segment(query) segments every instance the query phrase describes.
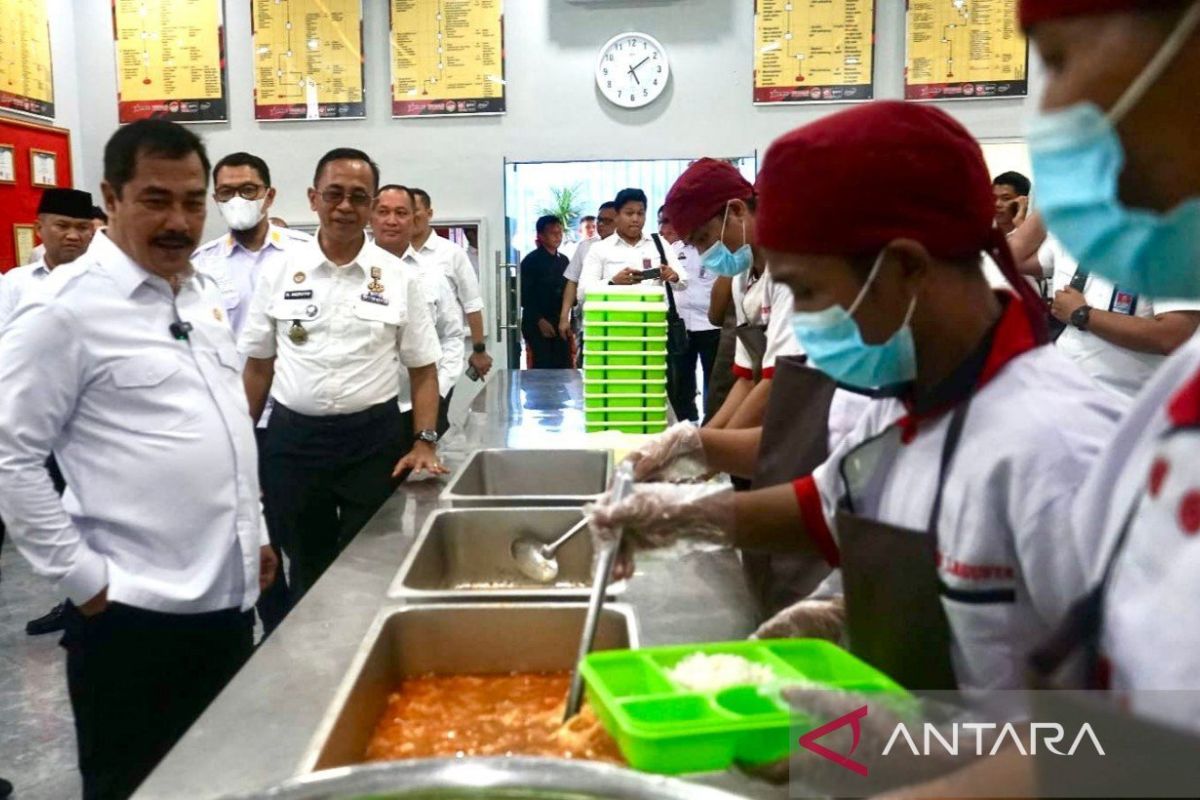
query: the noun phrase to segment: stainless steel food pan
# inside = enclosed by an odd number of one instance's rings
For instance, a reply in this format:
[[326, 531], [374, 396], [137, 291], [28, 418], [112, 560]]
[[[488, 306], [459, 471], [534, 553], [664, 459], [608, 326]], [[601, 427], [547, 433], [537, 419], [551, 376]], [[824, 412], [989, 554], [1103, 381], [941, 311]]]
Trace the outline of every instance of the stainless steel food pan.
[[486, 449], [476, 451], [470, 455], [442, 492], [440, 500], [453, 507], [512, 507], [579, 506], [591, 501], [606, 490], [612, 471], [612, 451], [574, 449], [546, 450]]

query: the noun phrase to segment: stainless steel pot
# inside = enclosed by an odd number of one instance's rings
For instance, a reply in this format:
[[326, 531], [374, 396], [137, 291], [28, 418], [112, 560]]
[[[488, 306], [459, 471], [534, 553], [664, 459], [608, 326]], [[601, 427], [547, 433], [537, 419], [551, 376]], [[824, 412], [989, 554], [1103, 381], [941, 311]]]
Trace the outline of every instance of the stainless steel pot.
[[740, 800], [744, 796], [701, 785], [592, 762], [534, 758], [478, 758], [413, 760], [333, 769], [312, 774], [254, 794], [238, 796], [237, 800], [429, 800]]

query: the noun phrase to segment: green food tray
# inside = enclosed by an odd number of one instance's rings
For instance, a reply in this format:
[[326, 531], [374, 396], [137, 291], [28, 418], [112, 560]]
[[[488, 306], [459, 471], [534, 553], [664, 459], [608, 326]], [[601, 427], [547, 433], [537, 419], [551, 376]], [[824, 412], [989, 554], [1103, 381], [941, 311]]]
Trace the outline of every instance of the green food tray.
[[589, 394], [598, 395], [640, 395], [653, 394], [658, 395], [666, 390], [665, 378], [654, 380], [639, 380], [629, 381], [607, 380], [584, 380], [585, 397]]
[[[793, 717], [778, 695], [778, 687], [796, 683], [816, 683], [821, 687], [907, 700], [909, 694], [890, 678], [828, 641], [816, 639], [786, 639], [669, 646], [643, 649], [595, 652], [587, 656], [581, 666], [589, 703], [631, 767], [648, 772], [672, 774], [725, 770], [735, 762], [757, 766], [785, 758], [791, 748], [791, 726], [806, 726], [809, 721]], [[781, 681], [777, 687], [735, 686], [708, 692], [682, 690], [671, 681], [667, 672], [686, 656], [696, 653], [736, 655], [769, 667]]]
[[599, 335], [585, 336], [585, 355], [594, 352], [599, 354], [617, 352], [665, 352], [667, 347], [667, 336], [645, 337], [612, 337]]
[[630, 434], [655, 434], [663, 432], [666, 428], [665, 424], [645, 423], [609, 423], [585, 423], [585, 432], [590, 433], [596, 433], [614, 431]]
[[653, 352], [636, 351], [628, 352], [621, 352], [617, 351], [609, 352], [600, 351], [584, 348], [585, 363], [590, 366], [665, 366], [667, 362], [667, 356], [665, 351]]
[[598, 302], [640, 302], [661, 303], [665, 302], [665, 292], [660, 287], [657, 292], [644, 290], [638, 291], [615, 291], [613, 287], [600, 291], [588, 291], [586, 301], [587, 303]]
[[584, 324], [592, 322], [641, 323], [666, 323], [668, 311], [665, 303], [661, 302], [653, 305], [647, 302], [595, 302], [590, 297], [584, 306]]
[[598, 381], [602, 380], [621, 381], [642, 381], [647, 380], [662, 381], [665, 386], [666, 376], [666, 366], [594, 366], [585, 356], [584, 376], [586, 381]]
[[584, 321], [584, 336], [585, 340], [599, 336], [626, 338], [632, 337], [637, 338], [649, 337], [653, 338], [666, 337], [667, 322], [643, 322], [639, 323], [599, 321]]
[[596, 410], [589, 409], [585, 410], [585, 423], [603, 423], [607, 422], [628, 423], [666, 423], [667, 410], [665, 403], [660, 407], [647, 407], [643, 405], [636, 407], [619, 407]]
[[617, 408], [640, 408], [651, 407], [656, 408], [660, 406], [665, 409], [669, 397], [666, 392], [653, 394], [643, 393], [588, 394], [585, 390], [585, 410], [590, 411]]

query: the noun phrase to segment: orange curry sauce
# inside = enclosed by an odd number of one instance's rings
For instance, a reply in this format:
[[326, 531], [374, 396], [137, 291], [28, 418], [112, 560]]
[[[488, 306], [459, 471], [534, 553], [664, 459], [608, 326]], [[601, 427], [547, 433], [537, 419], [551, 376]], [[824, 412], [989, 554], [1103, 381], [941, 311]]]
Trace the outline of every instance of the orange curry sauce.
[[388, 705], [374, 731], [365, 755], [367, 761], [434, 757], [505, 756], [542, 756], [591, 760], [624, 764], [616, 745], [587, 706], [565, 726], [561, 723], [571, 676], [566, 672], [550, 673], [516, 673], [504, 675], [429, 675], [407, 679], [389, 697]]

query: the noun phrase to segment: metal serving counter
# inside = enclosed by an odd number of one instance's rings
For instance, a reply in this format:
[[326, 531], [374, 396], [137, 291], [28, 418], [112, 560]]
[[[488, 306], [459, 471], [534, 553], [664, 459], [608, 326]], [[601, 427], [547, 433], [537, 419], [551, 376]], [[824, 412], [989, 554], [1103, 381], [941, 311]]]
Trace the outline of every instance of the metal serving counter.
[[[382, 508], [138, 790], [134, 800], [215, 798], [265, 788], [302, 773], [301, 763], [379, 610], [403, 603], [386, 599], [388, 588], [427, 516], [436, 509], [444, 480], [407, 482]], [[753, 629], [753, 605], [735, 555], [726, 551], [664, 556], [646, 555], [638, 559], [638, 572], [621, 600], [634, 609], [642, 646], [743, 638]], [[442, 446], [443, 459], [454, 470], [471, 451], [484, 447], [555, 448], [585, 446], [581, 378], [576, 371], [502, 371], [495, 375], [471, 405], [465, 425], [452, 431]], [[787, 792], [732, 772], [701, 776], [695, 780], [756, 798], [785, 797]]]

